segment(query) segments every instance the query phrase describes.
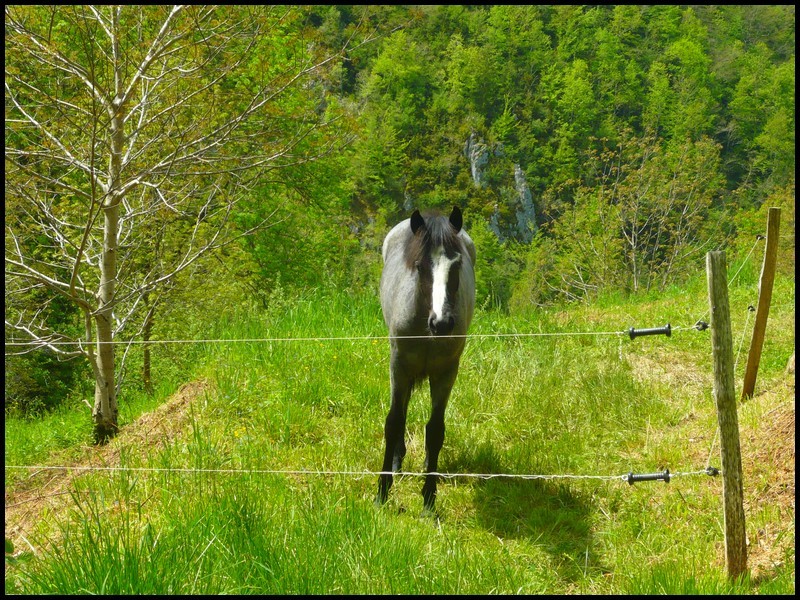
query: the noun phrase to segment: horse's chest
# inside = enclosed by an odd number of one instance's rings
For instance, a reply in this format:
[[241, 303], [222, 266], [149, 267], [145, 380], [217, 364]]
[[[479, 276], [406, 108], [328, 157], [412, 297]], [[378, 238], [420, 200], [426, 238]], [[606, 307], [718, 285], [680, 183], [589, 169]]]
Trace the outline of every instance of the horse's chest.
[[415, 379], [419, 379], [451, 369], [454, 363], [458, 361], [463, 347], [463, 340], [453, 339], [432, 339], [430, 340], [413, 340], [417, 343], [400, 343], [395, 350], [395, 356], [403, 370]]

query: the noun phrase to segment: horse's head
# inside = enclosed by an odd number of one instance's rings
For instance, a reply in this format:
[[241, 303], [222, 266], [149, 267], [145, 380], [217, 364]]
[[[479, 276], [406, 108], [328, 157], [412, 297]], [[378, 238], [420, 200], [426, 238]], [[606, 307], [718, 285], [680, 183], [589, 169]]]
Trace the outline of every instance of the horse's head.
[[411, 217], [410, 224], [414, 238], [408, 258], [411, 267], [418, 271], [420, 291], [429, 307], [428, 328], [433, 335], [448, 335], [452, 333], [456, 324], [458, 304], [456, 299], [459, 289], [462, 255], [462, 249], [458, 236], [462, 226], [462, 215], [459, 207], [454, 207], [450, 217], [437, 216], [423, 217], [416, 209]]

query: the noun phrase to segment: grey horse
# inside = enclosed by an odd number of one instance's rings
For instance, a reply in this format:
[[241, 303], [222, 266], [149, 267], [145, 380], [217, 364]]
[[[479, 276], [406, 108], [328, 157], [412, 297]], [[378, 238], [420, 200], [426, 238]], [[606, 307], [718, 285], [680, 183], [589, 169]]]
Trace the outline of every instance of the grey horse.
[[391, 406], [385, 424], [385, 451], [376, 500], [377, 505], [385, 504], [393, 479], [392, 472], [400, 472], [406, 451], [405, 433], [408, 404], [414, 387], [429, 378], [432, 406], [431, 415], [425, 429], [426, 457], [424, 467], [426, 475], [422, 491], [424, 511], [433, 515], [437, 488], [437, 476], [429, 474], [438, 470], [438, 456], [443, 444], [445, 431], [444, 418], [447, 402], [456, 378], [468, 328], [474, 313], [475, 299], [474, 267], [476, 256], [474, 243], [464, 229], [461, 210], [456, 206], [448, 217], [434, 213], [423, 215], [416, 209], [411, 216], [394, 227], [385, 238], [382, 251], [384, 264], [380, 284], [381, 307], [390, 335]]

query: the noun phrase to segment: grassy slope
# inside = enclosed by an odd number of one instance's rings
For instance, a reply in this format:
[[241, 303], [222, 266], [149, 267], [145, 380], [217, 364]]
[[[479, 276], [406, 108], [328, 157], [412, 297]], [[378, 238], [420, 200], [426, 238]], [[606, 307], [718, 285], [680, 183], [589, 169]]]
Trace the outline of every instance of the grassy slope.
[[[94, 593], [657, 593], [794, 592], [794, 377], [783, 370], [794, 347], [794, 278], [780, 277], [777, 282], [755, 398], [740, 408], [752, 580], [734, 587], [724, 579], [720, 480], [704, 476], [678, 477], [669, 484], [587, 480], [451, 479], [440, 485], [438, 522], [419, 518], [421, 479], [399, 477], [384, 511], [373, 508], [375, 477], [205, 473], [104, 472], [82, 475], [45, 472], [30, 478], [6, 476], [6, 532], [18, 550], [6, 575], [6, 591]], [[709, 333], [685, 328], [669, 337], [569, 336], [470, 340], [447, 415], [447, 434], [439, 468], [445, 472], [615, 475], [669, 469], [673, 472], [703, 469], [710, 452], [717, 467]], [[388, 355], [385, 340], [234, 344], [209, 347], [197, 383], [184, 388], [160, 409], [141, 416], [105, 449], [68, 447], [46, 461], [152, 468], [378, 470], [388, 390]], [[703, 279], [657, 298], [535, 312], [514, 318], [488, 311], [477, 314], [472, 333], [617, 331], [665, 324], [689, 327], [708, 312]], [[218, 323], [214, 336], [229, 338], [361, 336], [385, 335], [376, 299], [338, 294], [277, 306], [269, 316], [243, 316], [234, 322]], [[425, 389], [415, 392], [409, 414], [407, 471], [421, 471], [429, 399]], [[732, 323], [736, 344], [753, 324], [745, 308], [756, 300], [753, 276], [731, 287]], [[20, 441], [26, 437], [24, 423], [6, 424], [6, 465], [32, 458], [19, 453], [9, 459], [9, 426]], [[736, 366], [740, 385], [747, 349], [746, 341]]]

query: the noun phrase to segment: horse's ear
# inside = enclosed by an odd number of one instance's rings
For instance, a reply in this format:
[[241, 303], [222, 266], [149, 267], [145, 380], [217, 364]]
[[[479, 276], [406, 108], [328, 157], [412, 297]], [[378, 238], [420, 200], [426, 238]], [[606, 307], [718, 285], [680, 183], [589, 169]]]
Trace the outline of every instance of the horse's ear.
[[424, 226], [424, 220], [419, 211], [420, 210], [415, 210], [412, 214], [410, 219], [410, 223], [412, 231], [415, 235], [419, 229]]
[[463, 219], [461, 210], [455, 205], [449, 218], [451, 225], [455, 228], [456, 232], [460, 231], [463, 225]]

